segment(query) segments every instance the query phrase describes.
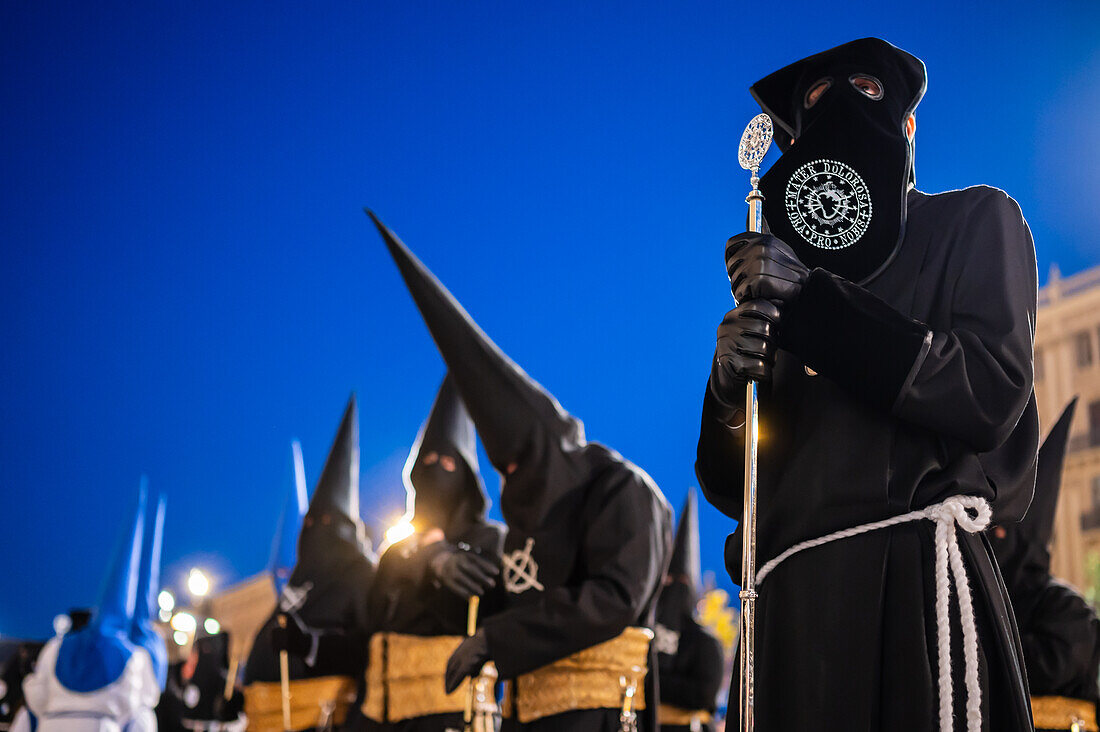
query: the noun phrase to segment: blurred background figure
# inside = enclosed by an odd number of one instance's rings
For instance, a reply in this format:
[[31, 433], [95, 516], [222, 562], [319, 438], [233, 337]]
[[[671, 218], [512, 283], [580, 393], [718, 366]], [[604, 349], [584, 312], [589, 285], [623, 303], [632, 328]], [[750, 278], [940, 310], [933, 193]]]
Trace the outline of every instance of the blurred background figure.
[[657, 607], [654, 645], [657, 655], [660, 704], [658, 718], [662, 732], [713, 732], [717, 698], [722, 686], [725, 661], [722, 645], [718, 638], [696, 620], [696, 610], [702, 588], [696, 495], [694, 490], [689, 490], [681, 511], [671, 559]]
[[24, 694], [38, 731], [82, 732], [126, 730], [137, 732], [157, 729], [154, 712], [167, 671], [167, 648], [149, 624], [148, 598], [156, 601], [164, 510], [164, 500], [158, 500], [150, 531], [146, 532], [146, 483], [142, 479], [137, 508], [106, 577], [100, 599], [89, 625], [52, 638], [44, 647], [33, 670], [23, 682]]
[[1010, 596], [1019, 631], [1027, 674], [1036, 730], [1097, 730], [1097, 704], [1100, 699], [1100, 623], [1093, 608], [1075, 589], [1053, 578], [1050, 572], [1050, 546], [1068, 437], [1076, 405], [1076, 397], [1068, 405], [1040, 448], [1033, 501], [1019, 524], [994, 526], [992, 543]]

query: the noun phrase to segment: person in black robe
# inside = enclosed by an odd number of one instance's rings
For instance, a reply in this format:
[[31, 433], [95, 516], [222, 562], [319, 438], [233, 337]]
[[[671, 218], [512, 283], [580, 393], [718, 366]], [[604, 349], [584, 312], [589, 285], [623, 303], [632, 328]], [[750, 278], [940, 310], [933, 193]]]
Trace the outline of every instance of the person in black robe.
[[1097, 704], [1100, 700], [1100, 624], [1095, 611], [1076, 590], [1050, 576], [1050, 547], [1066, 446], [1076, 404], [1074, 398], [1051, 430], [1039, 452], [1034, 498], [1025, 516], [1018, 524], [998, 525], [992, 530], [993, 546], [1010, 596], [1020, 635], [1037, 730], [1071, 730], [1076, 721], [1079, 730], [1097, 729]]
[[695, 619], [702, 583], [696, 498], [693, 490], [689, 490], [680, 515], [671, 558], [657, 606], [654, 646], [657, 653], [660, 694], [659, 720], [661, 732], [714, 732], [717, 697], [722, 685], [725, 668], [724, 653], [719, 639]]
[[[914, 110], [927, 85], [922, 61], [880, 39], [862, 39], [801, 60], [755, 83], [750, 91], [773, 121], [783, 154], [760, 180], [768, 232], [736, 235], [727, 243], [726, 264], [736, 304], [718, 328], [717, 346], [704, 399], [696, 469], [706, 499], [730, 517], [742, 518], [746, 380], [758, 380], [760, 418], [757, 568], [802, 542], [923, 509], [928, 515], [807, 549], [785, 559], [762, 579], [756, 611], [755, 729], [902, 730], [1031, 730], [1030, 712], [1018, 636], [987, 537], [978, 531], [990, 521], [1018, 521], [1030, 501], [1038, 438], [1032, 359], [1037, 280], [1033, 240], [1017, 204], [1002, 191], [984, 185], [933, 195], [916, 190], [913, 162]], [[964, 571], [973, 613], [959, 611], [958, 575], [938, 565], [937, 557]], [[727, 540], [727, 569], [740, 582], [741, 531]], [[964, 643], [959, 622], [973, 616], [977, 635]], [[950, 595], [937, 603], [937, 576]]]
[[227, 632], [196, 638], [188, 659], [169, 682], [164, 696], [172, 696], [178, 698], [172, 705], [179, 711], [181, 727], [202, 732], [216, 732], [222, 730], [244, 730], [244, 720], [241, 716], [244, 698], [240, 690], [231, 687], [229, 699], [225, 696], [229, 665]]
[[449, 375], [442, 383], [430, 413], [410, 453], [403, 475], [415, 533], [391, 546], [382, 554], [371, 591], [368, 611], [373, 631], [364, 711], [370, 729], [410, 732], [437, 732], [462, 728], [467, 690], [464, 686], [450, 695], [444, 692], [444, 672], [447, 660], [467, 632], [470, 597], [479, 597], [496, 584], [505, 528], [487, 519], [488, 500], [478, 469], [475, 429]]
[[655, 730], [655, 690], [640, 693], [647, 668], [654, 668], [650, 644], [656, 603], [671, 542], [671, 513], [663, 496], [646, 473], [603, 445], [586, 441], [582, 424], [495, 346], [442, 285], [378, 219], [374, 219], [470, 413], [490, 461], [502, 477], [501, 508], [507, 525], [498, 611], [485, 620], [474, 636], [462, 642], [448, 663], [447, 684], [452, 689], [491, 660], [508, 683], [504, 702], [505, 726], [520, 730], [620, 730], [620, 716], [646, 730]]
[[34, 662], [45, 643], [34, 641], [24, 641], [18, 643], [11, 654], [0, 667], [0, 732], [5, 732], [11, 728], [17, 714], [25, 705], [22, 682], [34, 669]]
[[294, 730], [343, 725], [355, 699], [362, 696], [368, 634], [367, 598], [376, 566], [367, 546], [359, 509], [359, 449], [357, 408], [354, 394], [350, 399], [312, 497], [298, 541], [297, 561], [276, 609], [255, 640], [245, 668], [245, 706], [250, 728], [258, 730], [283, 730], [280, 664], [280, 651], [287, 650], [291, 693], [291, 722]]

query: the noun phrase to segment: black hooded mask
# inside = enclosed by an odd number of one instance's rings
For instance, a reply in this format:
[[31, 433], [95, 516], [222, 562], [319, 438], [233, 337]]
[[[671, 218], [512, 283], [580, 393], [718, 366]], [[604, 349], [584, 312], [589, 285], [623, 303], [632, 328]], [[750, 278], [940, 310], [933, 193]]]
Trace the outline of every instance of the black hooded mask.
[[[422, 427], [406, 463], [403, 475], [414, 523], [443, 528], [445, 534], [461, 530], [473, 520], [485, 517], [489, 502], [478, 470], [475, 427], [449, 374], [442, 383], [428, 418]], [[454, 460], [453, 469], [448, 470], [449, 458]]]
[[[880, 39], [866, 38], [845, 44], [786, 66], [754, 84], [749, 91], [774, 122], [776, 142], [785, 152], [759, 182], [765, 198], [764, 215], [772, 234], [789, 244], [804, 264], [811, 268], [819, 267], [857, 283], [866, 282], [883, 270], [895, 256], [904, 235], [908, 189], [915, 180], [912, 144], [905, 133], [905, 123], [925, 93], [926, 81], [925, 65], [917, 58]], [[857, 77], [871, 77], [880, 87], [874, 96], [859, 89], [853, 81]], [[810, 107], [808, 94], [823, 81], [829, 85]]]
[[359, 513], [359, 446], [357, 406], [354, 393], [349, 399], [338, 430], [311, 499], [298, 542], [298, 560], [289, 582], [293, 585], [299, 585], [320, 568], [351, 553], [362, 553], [365, 537]]
[[1034, 496], [1024, 518], [1016, 525], [999, 525], [991, 531], [993, 547], [1007, 587], [1019, 611], [1027, 607], [1027, 599], [1037, 597], [1037, 591], [1046, 585], [1050, 577], [1050, 546], [1068, 438], [1077, 401], [1075, 397], [1067, 406], [1039, 449]]
[[665, 584], [658, 602], [657, 621], [668, 628], [678, 629], [684, 618], [692, 618], [702, 588], [697, 503], [694, 490], [689, 490], [681, 510]]
[[408, 249], [372, 212], [367, 211], [381, 234], [443, 358], [480, 437], [490, 461], [502, 477], [501, 510], [511, 530], [531, 534], [549, 525], [558, 526], [583, 499], [576, 489], [587, 484], [604, 465], [595, 458], [589, 459], [582, 423], [564, 410], [554, 397], [530, 377], [492, 342], [448, 291]]

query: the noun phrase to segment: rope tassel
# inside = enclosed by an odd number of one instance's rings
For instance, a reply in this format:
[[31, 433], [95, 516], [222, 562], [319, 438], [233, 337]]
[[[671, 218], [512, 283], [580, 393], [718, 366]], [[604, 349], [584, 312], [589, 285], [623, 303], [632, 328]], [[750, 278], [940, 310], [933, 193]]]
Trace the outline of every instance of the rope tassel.
[[789, 557], [802, 551], [843, 539], [905, 523], [926, 519], [935, 522], [935, 577], [936, 591], [935, 608], [937, 625], [939, 716], [941, 732], [950, 732], [953, 728], [953, 680], [951, 672], [951, 638], [949, 609], [953, 583], [959, 609], [962, 632], [966, 695], [966, 732], [980, 732], [982, 723], [977, 631], [971, 591], [957, 537], [956, 526], [969, 533], [978, 533], [988, 527], [992, 510], [985, 499], [973, 496], [952, 496], [939, 503], [917, 511], [839, 531], [796, 544], [762, 566], [755, 577], [758, 586], [775, 568]]

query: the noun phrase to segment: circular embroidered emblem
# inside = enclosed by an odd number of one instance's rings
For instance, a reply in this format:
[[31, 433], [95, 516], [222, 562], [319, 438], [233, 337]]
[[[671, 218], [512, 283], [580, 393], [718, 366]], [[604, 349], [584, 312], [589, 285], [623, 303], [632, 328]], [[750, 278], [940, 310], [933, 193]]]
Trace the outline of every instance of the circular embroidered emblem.
[[815, 247], [831, 250], [846, 248], [860, 240], [867, 230], [872, 216], [872, 203], [868, 188], [860, 175], [848, 165], [834, 160], [817, 160], [805, 164], [797, 169], [788, 181], [785, 193], [785, 206], [789, 220], [798, 234]]

